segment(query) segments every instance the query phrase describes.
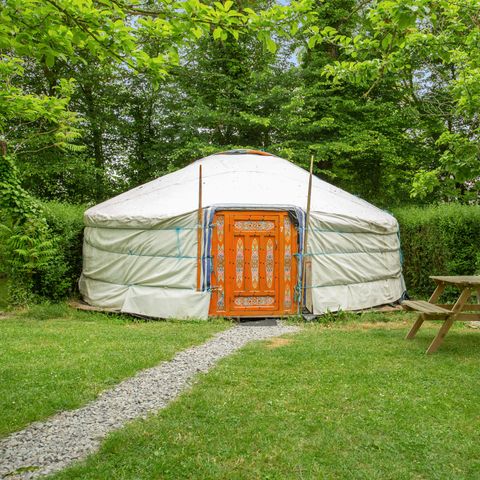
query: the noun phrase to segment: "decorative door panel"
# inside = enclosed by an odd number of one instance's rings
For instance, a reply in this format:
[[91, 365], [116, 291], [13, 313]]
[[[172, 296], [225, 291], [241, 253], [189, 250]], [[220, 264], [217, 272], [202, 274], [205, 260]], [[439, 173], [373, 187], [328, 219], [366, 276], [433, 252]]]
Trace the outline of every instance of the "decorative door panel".
[[294, 289], [296, 282], [296, 259], [294, 255], [297, 251], [297, 233], [287, 212], [253, 211], [222, 211], [215, 214], [212, 247], [212, 297], [209, 314], [229, 316], [275, 316], [295, 313]]

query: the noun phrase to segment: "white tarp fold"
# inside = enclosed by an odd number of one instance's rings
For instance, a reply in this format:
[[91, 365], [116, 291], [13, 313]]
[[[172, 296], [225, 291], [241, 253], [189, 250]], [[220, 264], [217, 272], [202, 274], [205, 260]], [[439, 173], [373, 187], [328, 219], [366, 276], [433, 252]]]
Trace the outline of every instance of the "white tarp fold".
[[122, 307], [121, 312], [130, 313], [151, 317], [157, 317], [159, 311], [162, 312], [162, 318], [178, 318], [207, 319], [211, 293], [207, 292], [200, 292], [174, 289], [152, 288], [141, 286], [136, 286], [129, 289]]
[[196, 288], [196, 272], [197, 260], [193, 258], [186, 258], [146, 256], [112, 253], [92, 247], [84, 243], [83, 253], [84, 257], [83, 275], [91, 279], [125, 285], [145, 285], [157, 287], [166, 287], [192, 289]]
[[405, 290], [403, 279], [396, 278], [387, 278], [371, 282], [331, 286], [314, 289], [314, 314], [321, 314], [329, 311], [334, 312], [341, 310], [347, 311], [352, 310], [359, 310], [396, 301], [400, 298]]
[[174, 230], [150, 230], [128, 229], [113, 229], [86, 227], [84, 235], [84, 242], [92, 247], [115, 253], [140, 255], [149, 256], [164, 256], [168, 257], [179, 256], [195, 257], [197, 253], [196, 250], [196, 229], [190, 229], [190, 228]]

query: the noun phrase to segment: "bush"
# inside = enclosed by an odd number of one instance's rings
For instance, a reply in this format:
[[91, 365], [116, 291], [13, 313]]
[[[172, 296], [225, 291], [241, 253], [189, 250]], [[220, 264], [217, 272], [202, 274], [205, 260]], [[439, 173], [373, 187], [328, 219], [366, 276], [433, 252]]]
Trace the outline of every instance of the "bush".
[[6, 223], [6, 217], [4, 212], [0, 208], [0, 279], [3, 279], [7, 277], [8, 270], [7, 266], [7, 262], [8, 254], [6, 243], [6, 233], [1, 226]]
[[52, 202], [42, 203], [30, 195], [22, 186], [19, 172], [14, 155], [0, 155], [0, 279], [8, 278], [10, 302], [14, 304], [27, 304], [39, 296], [55, 300], [59, 300], [74, 292], [81, 267], [81, 251], [83, 224], [82, 219], [83, 207]]
[[407, 207], [394, 210], [394, 214], [399, 221], [404, 261], [404, 276], [410, 296], [428, 296], [432, 293], [434, 285], [429, 275], [471, 275], [480, 272], [480, 207], [455, 204], [443, 205], [426, 207]]
[[[393, 213], [399, 221], [404, 259], [404, 276], [410, 296], [428, 297], [432, 293], [434, 284], [429, 278], [430, 275], [468, 275], [480, 273], [480, 208], [476, 206], [467, 206], [455, 204], [447, 204], [438, 206], [397, 208]], [[84, 206], [74, 205], [56, 202], [43, 202], [41, 205], [52, 241], [53, 254], [48, 261], [35, 270], [33, 278], [23, 279], [17, 274], [12, 280], [11, 290], [15, 303], [24, 303], [30, 300], [28, 294], [57, 301], [76, 293], [78, 281], [82, 268], [83, 218]], [[0, 233], [0, 262], [3, 266], [8, 265], [7, 252]], [[31, 288], [32, 292], [24, 292], [27, 285]], [[6, 273], [6, 269], [0, 271], [0, 277]]]
[[55, 202], [43, 202], [42, 204], [46, 221], [54, 241], [55, 254], [51, 258], [48, 263], [37, 272], [34, 279], [34, 292], [42, 297], [57, 301], [73, 294], [77, 291], [77, 284], [82, 268], [83, 216], [84, 206]]
[[78, 280], [82, 267], [83, 213], [85, 208], [81, 206], [55, 202], [39, 202], [39, 222], [45, 225], [44, 237], [43, 241], [37, 236], [38, 230], [37, 226], [32, 224], [33, 231], [29, 231], [29, 222], [16, 223], [7, 217], [1, 219], [0, 238], [0, 261], [2, 265], [0, 272], [0, 277], [8, 278], [9, 304], [20, 305], [39, 300], [47, 299], [58, 301], [76, 293]]

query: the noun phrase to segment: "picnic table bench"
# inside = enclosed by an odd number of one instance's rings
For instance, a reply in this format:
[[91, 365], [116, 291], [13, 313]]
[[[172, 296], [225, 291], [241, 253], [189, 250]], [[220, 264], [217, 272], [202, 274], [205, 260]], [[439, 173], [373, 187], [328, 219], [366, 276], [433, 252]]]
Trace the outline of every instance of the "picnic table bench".
[[[475, 304], [467, 303], [474, 293], [477, 297], [477, 302], [480, 302], [480, 276], [429, 276], [436, 284], [436, 288], [428, 301], [416, 300], [407, 300], [402, 302], [402, 307], [406, 310], [419, 312], [417, 319], [406, 336], [406, 339], [413, 339], [421, 326], [425, 320], [444, 320], [439, 331], [425, 353], [430, 354], [436, 351], [442, 343], [444, 338], [455, 321], [480, 321], [480, 303]], [[440, 297], [448, 285], [456, 286], [460, 292], [456, 302], [452, 304], [441, 304], [437, 303]]]

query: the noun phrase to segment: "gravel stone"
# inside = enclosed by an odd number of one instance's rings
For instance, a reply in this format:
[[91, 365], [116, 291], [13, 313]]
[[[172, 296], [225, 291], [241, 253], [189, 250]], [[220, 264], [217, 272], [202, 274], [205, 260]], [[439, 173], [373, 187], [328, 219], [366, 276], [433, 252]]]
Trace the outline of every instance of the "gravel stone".
[[202, 345], [190, 348], [177, 354], [171, 361], [163, 362], [157, 366], [143, 371], [101, 394], [98, 398], [85, 406], [76, 410], [62, 412], [44, 421], [35, 422], [23, 430], [12, 434], [0, 441], [0, 478], [11, 480], [28, 480], [58, 471], [77, 461], [83, 459], [96, 451], [107, 434], [121, 427], [127, 422], [137, 418], [144, 418], [150, 413], [160, 410], [192, 384], [197, 373], [206, 372], [220, 360], [239, 349], [249, 342], [264, 339], [298, 331], [298, 327], [278, 324], [271, 326], [250, 326], [239, 325], [216, 335]]

